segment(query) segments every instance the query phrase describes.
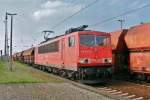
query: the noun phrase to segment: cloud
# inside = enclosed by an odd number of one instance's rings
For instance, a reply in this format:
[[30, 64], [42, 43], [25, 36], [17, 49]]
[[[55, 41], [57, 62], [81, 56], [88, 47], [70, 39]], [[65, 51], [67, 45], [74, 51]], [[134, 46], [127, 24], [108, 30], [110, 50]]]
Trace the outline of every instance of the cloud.
[[128, 8], [132, 9], [136, 9], [135, 8], [144, 6], [146, 3], [141, 1], [134, 1], [132, 4], [131, 2]]
[[55, 13], [60, 6], [63, 5], [63, 2], [59, 1], [49, 1], [45, 2], [45, 3], [41, 5], [40, 9], [37, 10], [33, 12], [33, 16], [36, 20], [40, 20], [42, 18], [47, 17], [51, 15], [55, 14]]
[[72, 6], [69, 5], [71, 4], [61, 1], [58, 0], [54, 1], [50, 1], [50, 0], [46, 2], [42, 4], [41, 4], [39, 9], [33, 12], [33, 15], [32, 15], [35, 20], [40, 20], [40, 19], [54, 16], [56, 17], [60, 15], [60, 14], [62, 15], [66, 15], [71, 14], [78, 11], [78, 10], [82, 9], [83, 5], [79, 4]]
[[40, 6], [43, 8], [56, 8], [62, 6], [64, 4], [60, 1], [48, 1]]
[[33, 13], [34, 18], [37, 20], [38, 20], [44, 17], [47, 17], [54, 14], [56, 11], [55, 9], [40, 9], [42, 10], [38, 10]]

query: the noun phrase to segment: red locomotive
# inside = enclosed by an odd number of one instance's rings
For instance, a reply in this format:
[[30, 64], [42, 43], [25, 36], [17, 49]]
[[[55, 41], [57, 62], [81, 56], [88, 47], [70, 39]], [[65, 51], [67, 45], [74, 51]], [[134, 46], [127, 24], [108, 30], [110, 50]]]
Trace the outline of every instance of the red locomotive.
[[111, 76], [112, 62], [112, 50], [110, 44], [110, 34], [104, 32], [100, 32], [88, 30], [85, 30], [86, 25], [82, 27], [76, 28], [72, 28], [67, 31], [66, 30], [66, 34], [52, 38], [49, 38], [47, 41], [43, 42], [37, 46], [35, 48], [34, 57], [35, 55], [34, 61], [35, 65], [36, 65], [42, 69], [58, 74], [62, 76], [65, 76], [69, 78], [78, 80], [86, 82], [97, 82], [101, 79], [106, 77]]

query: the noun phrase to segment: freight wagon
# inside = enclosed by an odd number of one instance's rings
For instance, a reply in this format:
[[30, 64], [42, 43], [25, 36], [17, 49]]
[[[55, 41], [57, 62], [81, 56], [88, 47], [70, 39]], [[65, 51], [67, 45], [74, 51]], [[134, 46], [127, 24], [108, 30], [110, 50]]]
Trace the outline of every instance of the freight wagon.
[[30, 65], [34, 64], [34, 48], [30, 48], [30, 49], [25, 50], [22, 52], [23, 62], [28, 64], [32, 64]]
[[150, 37], [149, 39], [150, 35], [150, 23], [146, 23], [148, 24], [143, 24], [130, 28], [128, 32], [125, 37], [125, 40], [128, 48], [130, 52], [129, 57], [130, 57], [129, 59], [130, 63], [129, 64], [131, 73], [137, 77], [141, 79], [141, 78], [145, 80], [150, 80]]
[[17, 55], [13, 57], [15, 58], [13, 59], [16, 59], [18, 61], [23, 62], [23, 59], [22, 52], [19, 52], [13, 55]]

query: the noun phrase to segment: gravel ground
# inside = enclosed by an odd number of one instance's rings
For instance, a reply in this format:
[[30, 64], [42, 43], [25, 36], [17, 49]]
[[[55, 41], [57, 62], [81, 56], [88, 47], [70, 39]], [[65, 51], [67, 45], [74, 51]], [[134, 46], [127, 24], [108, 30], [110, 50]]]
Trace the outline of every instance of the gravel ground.
[[0, 87], [0, 100], [113, 100], [101, 95], [81, 89], [72, 85], [68, 83], [36, 83], [34, 84], [1, 84]]

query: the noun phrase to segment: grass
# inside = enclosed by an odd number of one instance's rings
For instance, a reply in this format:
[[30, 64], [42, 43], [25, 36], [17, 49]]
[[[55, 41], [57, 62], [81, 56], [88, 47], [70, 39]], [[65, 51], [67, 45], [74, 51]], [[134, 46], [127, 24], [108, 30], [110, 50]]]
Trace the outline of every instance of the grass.
[[3, 84], [8, 83], [6, 84], [13, 83], [59, 83], [63, 82], [62, 80], [52, 77], [50, 74], [43, 72], [37, 70], [27, 66], [27, 65], [16, 62], [13, 62], [13, 71], [11, 72], [8, 68], [8, 64], [4, 63], [6, 62], [0, 61], [0, 84]]

